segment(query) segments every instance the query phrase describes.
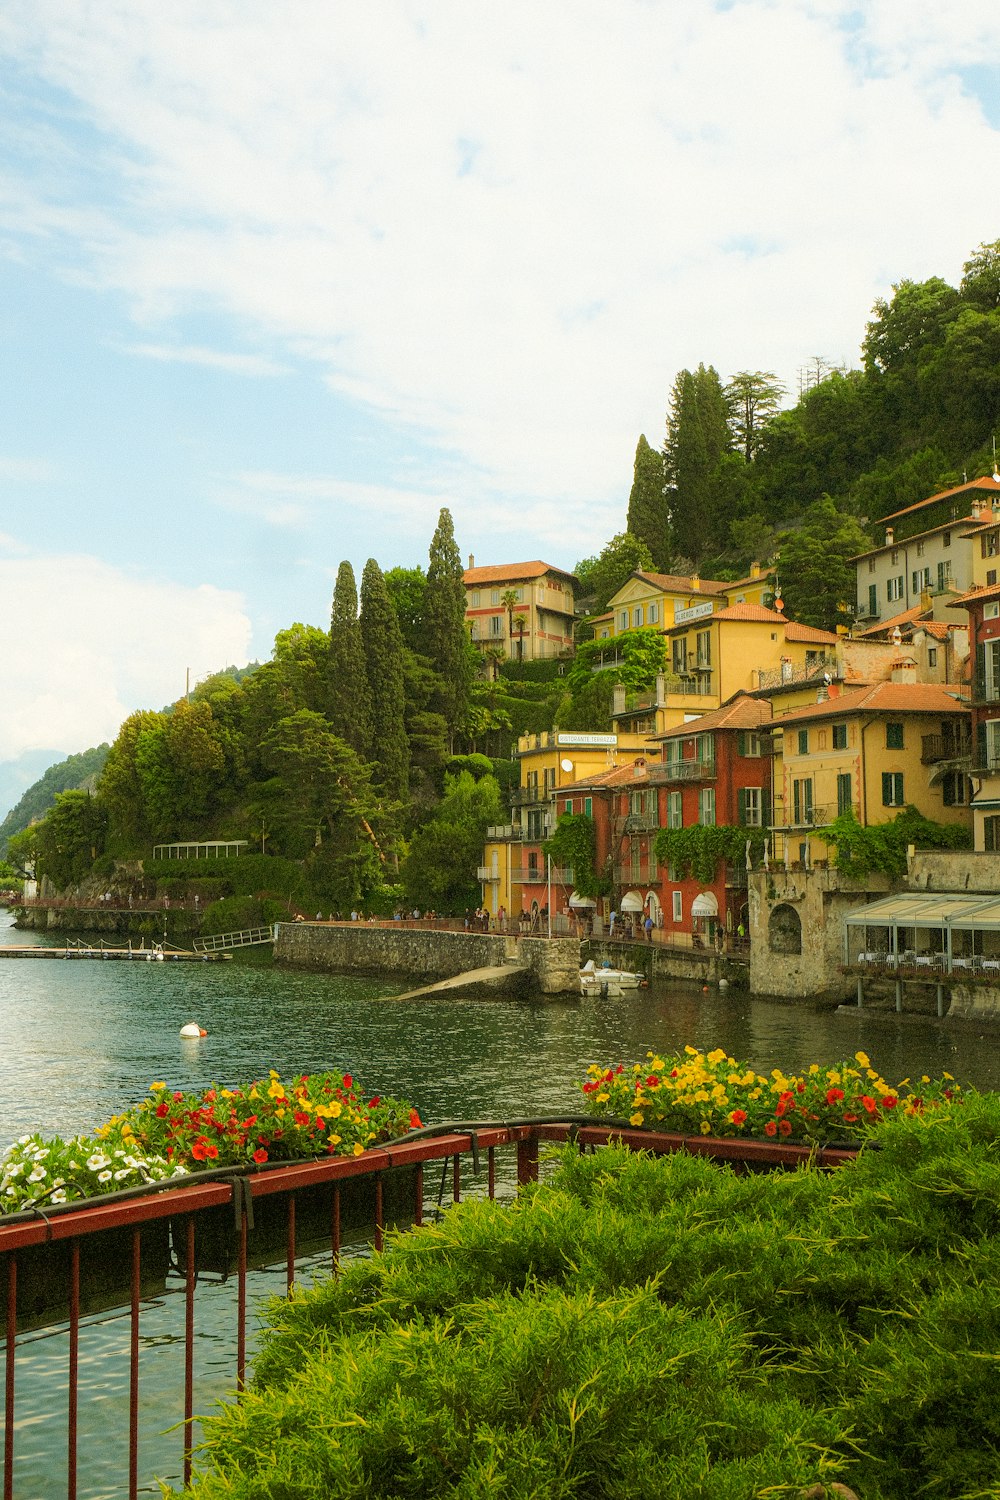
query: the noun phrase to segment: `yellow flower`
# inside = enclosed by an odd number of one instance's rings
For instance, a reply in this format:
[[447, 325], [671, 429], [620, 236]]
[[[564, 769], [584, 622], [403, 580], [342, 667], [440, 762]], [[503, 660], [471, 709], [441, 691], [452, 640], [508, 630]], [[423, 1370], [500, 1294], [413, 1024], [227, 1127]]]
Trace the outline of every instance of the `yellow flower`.
[[815, 1063], [810, 1065], [808, 1072], [809, 1071], [810, 1076], [815, 1076], [819, 1071], [819, 1065]]
[[871, 1067], [867, 1054], [863, 1051], [858, 1051], [855, 1055], [855, 1060], [859, 1065], [861, 1067], [866, 1069]]
[[665, 1070], [665, 1063], [663, 1059], [658, 1056], [652, 1058], [650, 1065], [650, 1072], [657, 1072]]
[[268, 1089], [268, 1094], [271, 1098], [284, 1097], [285, 1091], [276, 1074], [272, 1079]]
[[954, 1077], [948, 1071], [943, 1071], [942, 1074], [943, 1079], [950, 1081], [954, 1081]]
[[150, 1091], [160, 1091], [166, 1089], [166, 1083], [162, 1081], [157, 1081], [150, 1084]]
[[353, 1156], [359, 1156], [364, 1153], [364, 1146], [359, 1142], [355, 1142], [353, 1149]]
[[342, 1138], [339, 1134], [331, 1133], [328, 1138], [328, 1142], [333, 1145], [339, 1144]]
[[700, 1055], [698, 1050], [690, 1045], [686, 1045], [684, 1050], [686, 1054], [692, 1057], [699, 1057]]
[[700, 1127], [700, 1133], [703, 1135], [707, 1135], [711, 1134], [711, 1127], [710, 1122], [706, 1120], [702, 1120]]
[[610, 1096], [606, 1091], [596, 1094], [595, 1099], [597, 1103], [603, 1103], [608, 1102]]
[[644, 1122], [644, 1117], [641, 1111], [636, 1110], [629, 1118], [630, 1124], [636, 1127], [642, 1126]]
[[707, 1054], [707, 1062], [716, 1067], [721, 1062], [726, 1059], [726, 1052], [722, 1048], [718, 1048]]

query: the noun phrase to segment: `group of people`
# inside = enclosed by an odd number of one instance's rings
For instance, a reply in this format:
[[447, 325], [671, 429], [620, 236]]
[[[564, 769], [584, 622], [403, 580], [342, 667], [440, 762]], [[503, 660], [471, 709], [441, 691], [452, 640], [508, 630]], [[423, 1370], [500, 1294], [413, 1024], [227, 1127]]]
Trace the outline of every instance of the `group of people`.
[[647, 911], [644, 920], [640, 914], [619, 913], [613, 908], [609, 917], [609, 938], [621, 940], [644, 940], [651, 943], [654, 924], [651, 913]]

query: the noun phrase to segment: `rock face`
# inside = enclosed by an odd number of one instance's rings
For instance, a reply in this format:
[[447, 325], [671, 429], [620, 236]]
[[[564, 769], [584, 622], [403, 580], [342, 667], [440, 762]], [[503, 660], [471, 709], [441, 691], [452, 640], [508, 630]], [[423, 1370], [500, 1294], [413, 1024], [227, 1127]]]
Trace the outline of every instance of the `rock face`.
[[374, 974], [397, 975], [427, 983], [476, 970], [509, 965], [510, 985], [492, 985], [493, 992], [518, 994], [525, 988], [525, 970], [530, 974], [530, 987], [546, 994], [579, 993], [580, 941], [574, 938], [543, 939], [510, 937], [498, 934], [448, 932], [363, 924], [333, 925], [306, 923], [281, 923], [278, 928], [275, 955], [276, 961], [313, 969]]

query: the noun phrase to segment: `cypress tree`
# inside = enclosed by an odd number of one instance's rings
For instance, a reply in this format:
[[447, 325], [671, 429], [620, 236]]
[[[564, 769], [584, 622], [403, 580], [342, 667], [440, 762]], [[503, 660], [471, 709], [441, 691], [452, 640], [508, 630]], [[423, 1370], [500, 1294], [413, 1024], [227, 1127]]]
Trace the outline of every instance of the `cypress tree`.
[[472, 681], [472, 660], [465, 620], [466, 599], [461, 558], [455, 539], [452, 518], [448, 508], [442, 508], [430, 548], [423, 622], [424, 650], [440, 679], [435, 705], [445, 717], [449, 738], [449, 748], [453, 749], [456, 732], [464, 725]]
[[650, 447], [645, 435], [640, 435], [635, 455], [633, 483], [628, 503], [627, 531], [645, 543], [649, 550], [654, 571], [669, 572], [671, 555], [669, 511], [665, 490], [665, 479], [663, 455]]
[[358, 597], [354, 573], [350, 563], [343, 560], [338, 570], [332, 605], [329, 663], [329, 719], [335, 731], [358, 755], [367, 758], [371, 749], [372, 710], [360, 624], [358, 618]]
[[732, 452], [728, 403], [716, 369], [702, 365], [694, 372], [681, 370], [672, 389], [664, 457], [674, 552], [697, 561], [725, 538], [729, 519], [725, 478], [726, 459]]
[[376, 768], [375, 776], [387, 796], [396, 801], [405, 801], [408, 793], [409, 747], [404, 720], [406, 703], [403, 660], [404, 646], [400, 625], [381, 570], [374, 559], [369, 559], [363, 570], [360, 601], [360, 623], [372, 712], [371, 756]]

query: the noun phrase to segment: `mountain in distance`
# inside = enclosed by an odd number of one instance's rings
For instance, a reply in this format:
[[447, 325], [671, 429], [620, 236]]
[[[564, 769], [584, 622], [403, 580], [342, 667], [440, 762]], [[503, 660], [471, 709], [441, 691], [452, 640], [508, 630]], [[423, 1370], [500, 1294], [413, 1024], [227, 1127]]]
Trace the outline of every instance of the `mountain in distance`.
[[81, 753], [68, 755], [64, 752], [39, 750], [28, 751], [16, 760], [0, 764], [0, 806], [9, 805], [10, 810], [0, 824], [0, 859], [5, 855], [8, 837], [26, 828], [35, 820], [41, 818], [54, 803], [56, 794], [63, 791], [92, 786], [104, 763], [110, 747], [106, 743]]

